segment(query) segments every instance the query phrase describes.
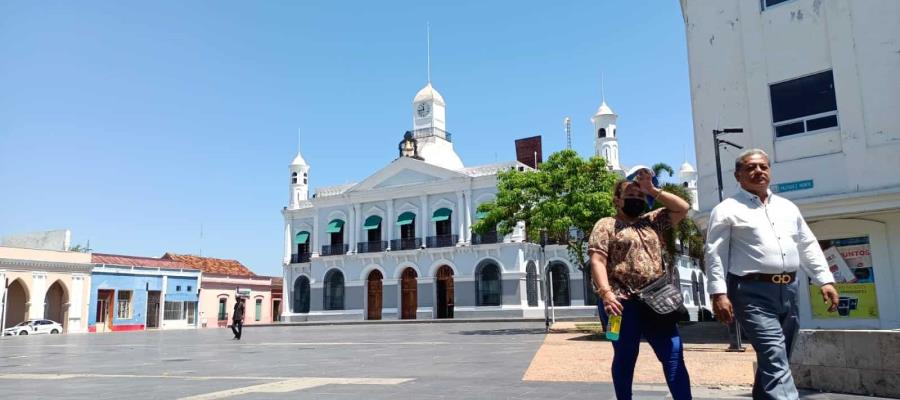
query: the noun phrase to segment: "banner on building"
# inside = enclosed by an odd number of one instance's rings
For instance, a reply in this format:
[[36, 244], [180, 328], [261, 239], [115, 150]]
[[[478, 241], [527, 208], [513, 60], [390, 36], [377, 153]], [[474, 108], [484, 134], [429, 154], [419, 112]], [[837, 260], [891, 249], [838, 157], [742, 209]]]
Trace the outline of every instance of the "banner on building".
[[874, 269], [868, 237], [854, 237], [841, 239], [827, 240], [819, 242], [828, 262], [830, 270], [834, 277], [836, 282], [835, 286], [840, 296], [837, 312], [829, 313], [823, 300], [820, 288], [811, 284], [809, 292], [813, 319], [840, 318], [877, 319], [879, 315], [874, 277]]

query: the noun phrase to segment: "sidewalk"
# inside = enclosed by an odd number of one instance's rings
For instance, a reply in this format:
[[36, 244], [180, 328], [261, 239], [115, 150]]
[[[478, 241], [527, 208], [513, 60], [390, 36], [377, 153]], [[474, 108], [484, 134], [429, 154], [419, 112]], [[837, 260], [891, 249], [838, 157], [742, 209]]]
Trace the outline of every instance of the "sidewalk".
[[[586, 333], [576, 328], [576, 322], [558, 322], [550, 329], [554, 333], [547, 336], [543, 344], [533, 359], [523, 379], [533, 381], [584, 382], [612, 382], [610, 368], [613, 352], [611, 343], [602, 338], [602, 333]], [[753, 380], [753, 366], [756, 356], [751, 347], [744, 353], [726, 352], [727, 344], [717, 343], [708, 344], [686, 343], [684, 355], [693, 385], [699, 385], [726, 390], [749, 390]], [[665, 384], [659, 363], [649, 345], [642, 342], [635, 373], [635, 384]]]

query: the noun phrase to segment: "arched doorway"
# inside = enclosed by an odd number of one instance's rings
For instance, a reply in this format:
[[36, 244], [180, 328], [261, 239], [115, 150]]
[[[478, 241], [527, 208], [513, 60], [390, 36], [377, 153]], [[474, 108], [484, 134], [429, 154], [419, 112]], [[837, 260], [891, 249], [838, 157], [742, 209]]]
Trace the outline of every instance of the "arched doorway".
[[378, 270], [374, 270], [369, 273], [367, 280], [367, 319], [372, 320], [380, 320], [382, 317], [382, 291], [383, 287], [382, 284], [383, 274]]
[[60, 323], [63, 327], [64, 331], [68, 329], [67, 323], [68, 305], [67, 306], [68, 300], [67, 292], [61, 281], [57, 280], [51, 285], [46, 294], [44, 304], [44, 318]]
[[305, 276], [300, 276], [295, 280], [293, 288], [292, 299], [292, 308], [294, 313], [300, 313], [304, 314], [309, 313], [310, 305], [310, 280]]
[[444, 265], [437, 270], [436, 277], [436, 302], [437, 304], [436, 317], [440, 319], [445, 318], [453, 318], [454, 314], [454, 286], [453, 271], [451, 267]]
[[417, 301], [417, 272], [412, 268], [406, 268], [403, 272], [401, 278], [401, 319], [416, 319]]
[[7, 289], [7, 305], [5, 327], [10, 327], [26, 320], [28, 316], [28, 312], [29, 294], [26, 288], [20, 279], [15, 279]]
[[552, 305], [557, 307], [562, 306], [570, 306], [569, 283], [569, 277], [568, 268], [563, 262], [555, 262], [550, 265], [549, 270], [550, 273], [549, 280], [552, 283], [551, 290]]

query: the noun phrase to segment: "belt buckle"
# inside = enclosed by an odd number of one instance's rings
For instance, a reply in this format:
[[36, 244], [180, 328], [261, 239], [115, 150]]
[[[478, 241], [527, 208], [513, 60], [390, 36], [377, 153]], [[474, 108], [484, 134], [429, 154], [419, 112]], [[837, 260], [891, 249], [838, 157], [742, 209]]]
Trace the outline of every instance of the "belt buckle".
[[772, 275], [771, 280], [773, 283], [780, 284], [787, 284], [791, 283], [791, 276], [788, 274], [775, 274], [777, 275]]

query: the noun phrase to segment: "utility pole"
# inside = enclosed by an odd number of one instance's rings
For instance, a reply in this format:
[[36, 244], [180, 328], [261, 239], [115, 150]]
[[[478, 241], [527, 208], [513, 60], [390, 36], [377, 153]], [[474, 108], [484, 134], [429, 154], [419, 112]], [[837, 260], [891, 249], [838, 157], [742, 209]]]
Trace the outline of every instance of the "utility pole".
[[[720, 130], [716, 129], [712, 130], [714, 141], [715, 156], [717, 177], [717, 187], [719, 202], [723, 201], [723, 189], [721, 165], [720, 154], [720, 146], [725, 145], [734, 147], [738, 149], [743, 149], [743, 147], [732, 142], [719, 138], [720, 135], [731, 133], [743, 133], [743, 128], [727, 128]], [[726, 351], [733, 352], [742, 352], [747, 351], [742, 344], [741, 331], [741, 326], [735, 317], [732, 325], [729, 325], [729, 330], [734, 329], [734, 340]]]

